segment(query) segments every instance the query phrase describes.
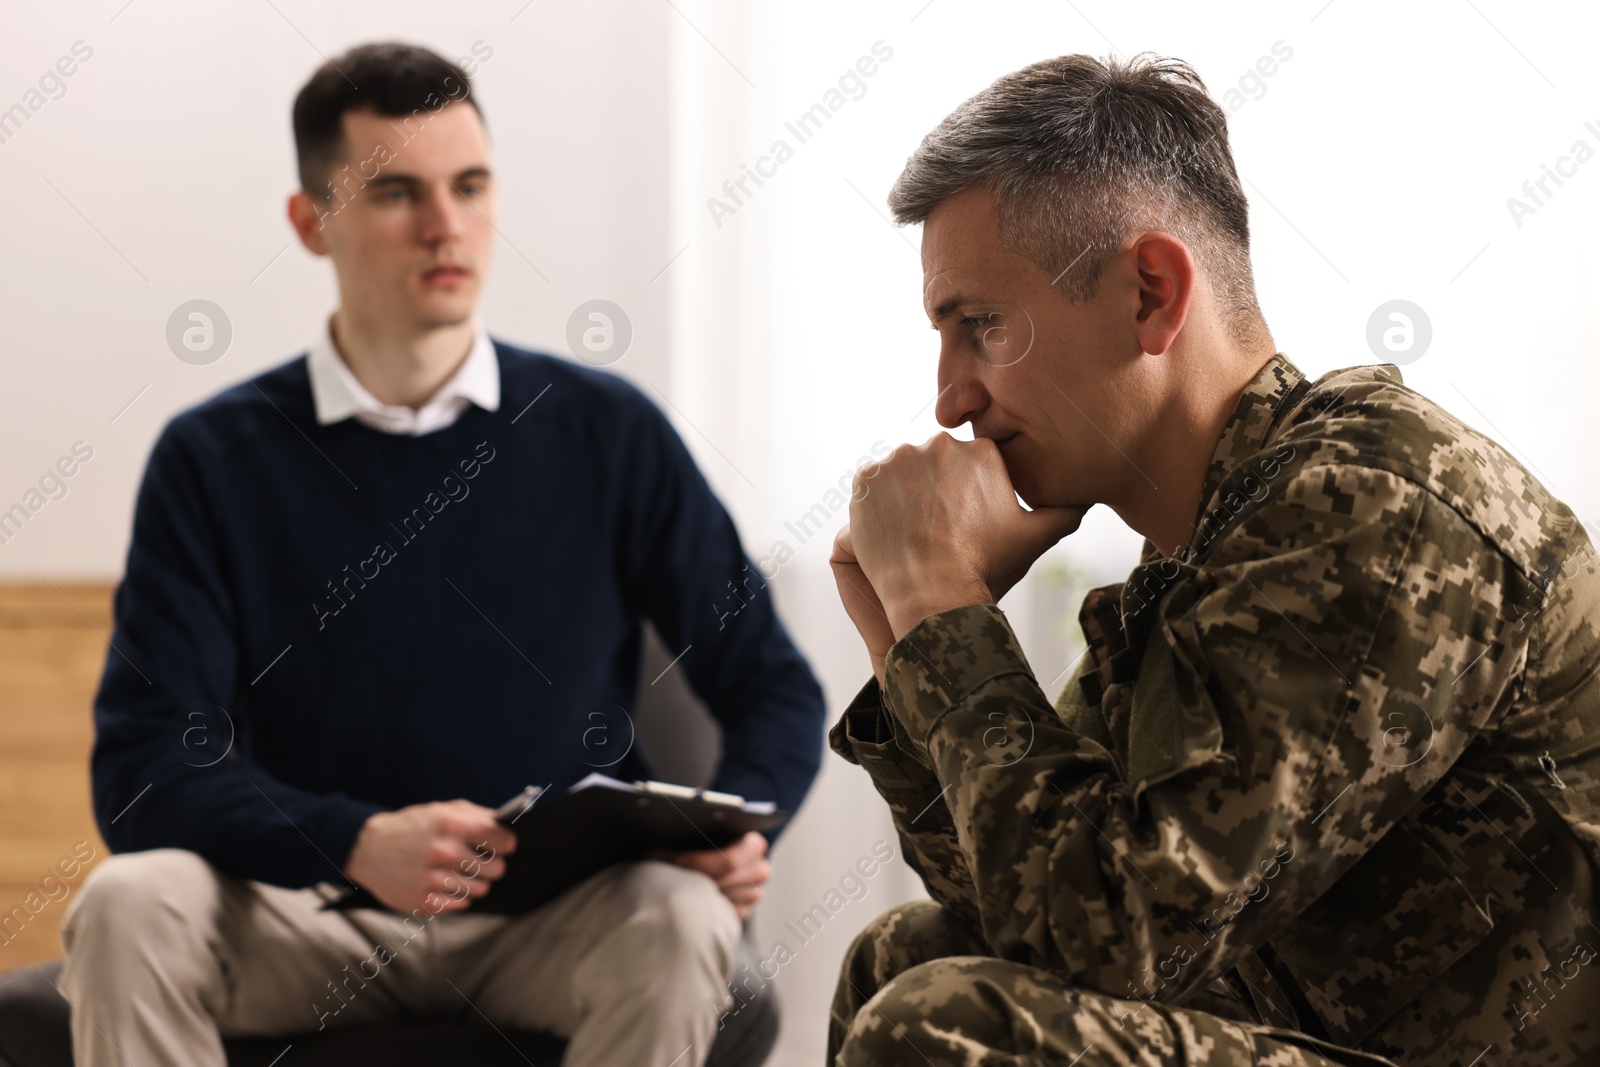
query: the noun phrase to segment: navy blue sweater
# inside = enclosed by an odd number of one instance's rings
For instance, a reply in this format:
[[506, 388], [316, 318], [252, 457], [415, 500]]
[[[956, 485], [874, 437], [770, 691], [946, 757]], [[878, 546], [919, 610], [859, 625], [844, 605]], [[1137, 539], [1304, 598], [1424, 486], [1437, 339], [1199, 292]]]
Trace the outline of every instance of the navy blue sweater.
[[[418, 437], [385, 434], [352, 420], [318, 425], [303, 355], [173, 418], [155, 444], [138, 498], [126, 572], [115, 596], [115, 635], [94, 709], [93, 800], [100, 831], [114, 852], [176, 846], [197, 852], [225, 872], [288, 887], [337, 882], [362, 823], [376, 811], [457, 797], [494, 807], [531, 783], [561, 789], [595, 769], [626, 779], [652, 773], [631, 732], [644, 618], [651, 620], [723, 730], [723, 754], [711, 787], [797, 809], [820, 765], [824, 709], [819, 686], [773, 611], [772, 599], [729, 518], [661, 411], [622, 377], [495, 342], [503, 392], [498, 413], [470, 406], [452, 426]], [[730, 581], [746, 606], [730, 616]]]

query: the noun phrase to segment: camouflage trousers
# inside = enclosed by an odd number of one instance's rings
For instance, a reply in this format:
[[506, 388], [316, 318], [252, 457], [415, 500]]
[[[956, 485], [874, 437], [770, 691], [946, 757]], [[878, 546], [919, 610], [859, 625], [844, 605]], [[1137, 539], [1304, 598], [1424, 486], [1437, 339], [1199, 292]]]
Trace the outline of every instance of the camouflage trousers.
[[918, 900], [896, 907], [876, 918], [855, 940], [845, 956], [830, 1016], [828, 1059], [830, 1067], [909, 1065], [937, 1067], [1172, 1067], [1204, 1064], [1210, 1067], [1393, 1067], [1386, 1059], [1329, 1045], [1293, 1031], [1268, 1027], [1201, 1011], [1117, 998], [1075, 987], [1052, 973], [994, 957], [979, 935], [932, 900]]

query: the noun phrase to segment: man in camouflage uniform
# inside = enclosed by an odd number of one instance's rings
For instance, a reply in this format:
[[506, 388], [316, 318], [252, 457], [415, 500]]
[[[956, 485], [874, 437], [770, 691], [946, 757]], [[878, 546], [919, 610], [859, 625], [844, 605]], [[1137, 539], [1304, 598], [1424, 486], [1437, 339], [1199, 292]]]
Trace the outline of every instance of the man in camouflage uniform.
[[[941, 435], [865, 471], [833, 559], [842, 599], [866, 641], [876, 671], [829, 734], [835, 752], [866, 770], [890, 807], [907, 857], [933, 898], [892, 908], [860, 934], [845, 957], [830, 1022], [830, 1064], [1270, 1065], [1367, 1064], [1546, 1067], [1600, 1063], [1600, 907], [1600, 562], [1577, 517], [1497, 445], [1403, 385], [1394, 365], [1356, 367], [1310, 381], [1259, 332], [1227, 328], [1225, 279], [1196, 266], [1184, 242], [1140, 219], [1100, 263], [1098, 291], [1049, 304], [1054, 264], [1021, 256], [1000, 179], [961, 188], [926, 180], [914, 155], [890, 200], [900, 221], [923, 221], [928, 307], [941, 333], [939, 420], [973, 423], [973, 443]], [[1052, 707], [995, 602], [1039, 554], [1103, 501], [1147, 536], [1139, 565], [1124, 583], [1092, 590], [1078, 615], [1090, 647]], [[1172, 61], [1106, 66], [1069, 56], [1020, 71], [957, 111], [919, 150], [1022, 102], [1041, 108], [1041, 86], [1079, 83], [1102, 121], [1077, 127], [1098, 136], [1133, 114], [1189, 108], [1180, 130], [1227, 146], [1197, 78]], [[1123, 379], [1095, 394], [1121, 358], [1202, 365], [1209, 379]], [[1102, 348], [1137, 347], [1104, 359], [1071, 340], [1079, 332]], [[1002, 334], [965, 337], [952, 313]]]

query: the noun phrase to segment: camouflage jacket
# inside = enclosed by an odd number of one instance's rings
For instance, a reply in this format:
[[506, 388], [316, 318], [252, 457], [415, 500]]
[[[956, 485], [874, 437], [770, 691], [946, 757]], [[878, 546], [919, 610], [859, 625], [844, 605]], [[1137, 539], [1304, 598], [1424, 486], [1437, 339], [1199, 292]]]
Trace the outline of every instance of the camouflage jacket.
[[1079, 615], [1090, 648], [1052, 706], [1035, 679], [1003, 614], [995, 605], [965, 606], [924, 618], [890, 649], [883, 690], [869, 681], [829, 734], [833, 749], [867, 769], [893, 812], [906, 854], [934, 898], [977, 928], [996, 954], [1133, 1001], [1181, 1004], [1299, 1031], [1415, 1064], [1506, 1064], [1600, 1063], [1600, 933], [1595, 879], [1600, 859], [1600, 566], [1579, 520], [1499, 446], [1405, 386], [1393, 365], [1355, 367], [1310, 382], [1280, 353], [1247, 386], [1213, 453], [1190, 546], [1165, 558], [1149, 543], [1127, 582], [1090, 591]]

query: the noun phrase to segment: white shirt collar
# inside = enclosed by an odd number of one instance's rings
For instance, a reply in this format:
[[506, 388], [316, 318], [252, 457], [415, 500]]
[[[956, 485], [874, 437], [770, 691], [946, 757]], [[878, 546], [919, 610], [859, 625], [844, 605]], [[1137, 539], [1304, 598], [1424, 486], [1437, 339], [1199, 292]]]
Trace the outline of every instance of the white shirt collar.
[[471, 349], [457, 371], [419, 408], [385, 404], [374, 397], [359, 381], [338, 352], [332, 336], [332, 314], [308, 351], [308, 372], [318, 424], [327, 425], [351, 417], [382, 432], [419, 436], [451, 425], [471, 402], [489, 411], [497, 411], [500, 399], [500, 374], [493, 345], [479, 319], [473, 318], [474, 337]]

